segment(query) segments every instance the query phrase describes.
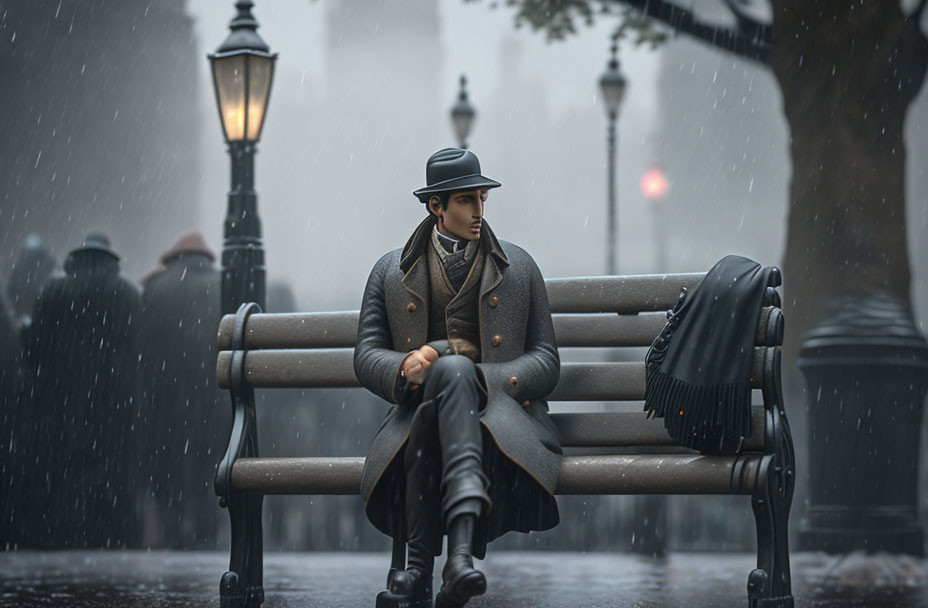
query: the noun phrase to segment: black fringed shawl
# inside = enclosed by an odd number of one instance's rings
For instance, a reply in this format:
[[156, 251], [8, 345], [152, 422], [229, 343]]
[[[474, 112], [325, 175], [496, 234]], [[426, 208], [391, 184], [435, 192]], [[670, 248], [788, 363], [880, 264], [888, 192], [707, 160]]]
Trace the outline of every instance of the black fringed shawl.
[[668, 322], [650, 347], [646, 359], [646, 382], [645, 411], [664, 419], [665, 428], [678, 444], [712, 454], [737, 452], [743, 438], [750, 435], [751, 387], [750, 376], [754, 339], [769, 270], [747, 258], [731, 255], [720, 260], [692, 293], [683, 293], [673, 310], [668, 313]]

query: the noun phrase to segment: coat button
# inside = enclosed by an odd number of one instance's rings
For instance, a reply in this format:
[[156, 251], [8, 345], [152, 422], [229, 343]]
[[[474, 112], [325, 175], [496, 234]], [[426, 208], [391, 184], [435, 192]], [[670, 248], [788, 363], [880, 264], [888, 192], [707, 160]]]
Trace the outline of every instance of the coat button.
[[514, 387], [515, 386], [518, 384], [518, 379], [516, 376], [512, 376], [509, 381], [510, 385]]
[[488, 302], [489, 306], [494, 308], [498, 305], [499, 301], [499, 299], [497, 296], [493, 296]]
[[406, 308], [408, 312], [415, 312], [416, 310], [416, 306], [414, 302], [409, 302]]
[[495, 335], [492, 339], [492, 344], [494, 347], [498, 347], [502, 342], [502, 337], [499, 335]]

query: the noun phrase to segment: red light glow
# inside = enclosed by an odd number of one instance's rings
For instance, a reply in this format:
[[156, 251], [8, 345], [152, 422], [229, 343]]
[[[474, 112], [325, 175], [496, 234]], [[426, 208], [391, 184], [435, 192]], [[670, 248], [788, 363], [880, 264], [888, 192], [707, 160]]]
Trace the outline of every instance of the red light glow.
[[668, 183], [664, 174], [661, 170], [659, 166], [655, 163], [644, 175], [641, 180], [640, 185], [642, 193], [648, 200], [657, 201], [663, 199], [668, 190]]

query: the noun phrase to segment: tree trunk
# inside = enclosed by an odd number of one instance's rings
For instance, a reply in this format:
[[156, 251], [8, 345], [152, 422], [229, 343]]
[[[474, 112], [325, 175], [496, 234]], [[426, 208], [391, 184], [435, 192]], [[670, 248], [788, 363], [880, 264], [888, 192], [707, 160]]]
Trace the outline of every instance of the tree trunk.
[[[828, 305], [836, 296], [884, 291], [910, 306], [910, 270], [907, 247], [904, 184], [906, 157], [903, 133], [906, 112], [925, 78], [927, 46], [916, 19], [905, 18], [897, 2], [832, 2], [827, 6], [806, 0], [774, 0], [774, 40], [768, 61], [782, 90], [785, 117], [789, 123], [792, 168], [784, 262], [784, 307], [788, 324], [784, 345], [784, 380], [800, 453], [807, 454], [807, 409], [821, 388], [803, 396], [796, 362], [804, 335], [829, 314]], [[798, 468], [797, 503], [803, 505], [812, 469], [824, 464], [800, 458]], [[836, 427], [817, 430], [822, 437], [840, 438], [839, 415], [833, 415]], [[843, 474], [840, 470], [818, 471], [836, 480]], [[848, 376], [840, 384], [847, 386], [855, 380]]]
[[792, 367], [803, 335], [827, 314], [826, 305], [836, 295], [885, 291], [910, 302], [910, 271], [907, 248], [904, 193], [905, 151], [903, 129], [906, 112], [924, 80], [928, 47], [915, 19], [907, 19], [897, 4], [849, 2], [827, 6], [802, 0], [779, 0], [774, 3], [774, 41], [769, 61], [783, 92], [784, 112], [791, 129], [791, 157], [793, 166], [784, 267], [785, 303], [789, 329], [784, 347], [785, 359]]

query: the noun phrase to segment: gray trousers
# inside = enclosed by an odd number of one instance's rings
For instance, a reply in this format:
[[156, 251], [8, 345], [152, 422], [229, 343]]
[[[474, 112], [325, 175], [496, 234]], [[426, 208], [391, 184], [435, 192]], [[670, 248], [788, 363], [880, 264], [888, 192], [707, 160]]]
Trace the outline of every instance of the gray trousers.
[[422, 400], [413, 419], [408, 442], [405, 450], [407, 542], [422, 546], [435, 556], [441, 554], [442, 537], [453, 519], [462, 514], [469, 513], [479, 517], [488, 510], [490, 500], [488, 495], [489, 479], [483, 469], [483, 446], [479, 414], [486, 404], [486, 393], [479, 380], [474, 363], [465, 356], [447, 355], [439, 358], [427, 371], [425, 382], [418, 390], [423, 391]]

